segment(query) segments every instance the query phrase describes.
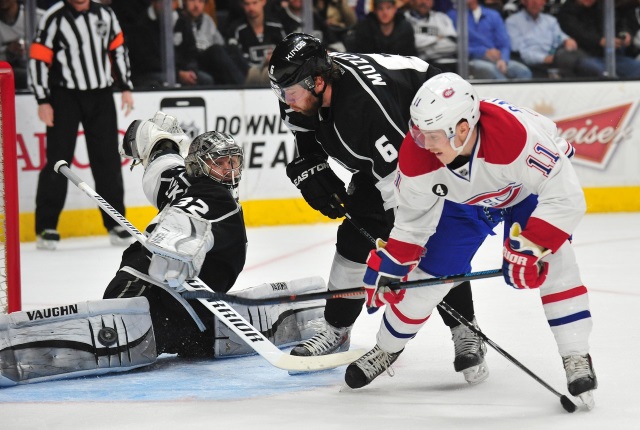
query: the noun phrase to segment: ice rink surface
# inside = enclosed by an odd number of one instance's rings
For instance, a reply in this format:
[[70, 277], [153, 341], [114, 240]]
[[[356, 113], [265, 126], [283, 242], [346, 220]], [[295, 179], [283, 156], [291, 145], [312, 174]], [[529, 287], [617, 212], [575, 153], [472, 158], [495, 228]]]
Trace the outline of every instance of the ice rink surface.
[[[586, 216], [573, 236], [584, 284], [589, 288], [594, 328], [591, 338], [591, 352], [600, 386], [595, 395], [596, 407], [593, 411], [564, 412], [557, 397], [490, 347], [486, 355], [491, 377], [477, 386], [470, 386], [453, 369], [453, 347], [450, 334], [438, 315], [434, 315], [395, 363], [393, 378], [385, 373], [364, 389], [350, 391], [343, 383], [344, 367], [315, 374], [291, 376], [256, 356], [238, 359], [187, 361], [164, 355], [155, 365], [142, 370], [114, 375], [26, 385], [0, 390], [0, 429], [181, 429], [376, 429], [548, 429], [640, 429], [640, 407], [633, 398], [637, 394], [640, 342], [637, 313], [640, 308], [640, 290], [636, 273], [640, 260], [640, 213]], [[33, 242], [21, 245], [24, 310], [98, 299], [118, 267], [122, 250], [109, 245], [106, 236], [63, 240], [55, 252], [37, 251]], [[505, 285], [501, 277], [472, 282], [478, 323], [487, 336], [560, 392], [567, 393], [563, 368], [536, 291], [517, 291]], [[264, 283], [317, 275], [327, 278], [334, 249], [336, 224], [249, 229], [249, 259], [234, 290]], [[375, 336], [381, 315], [362, 313], [353, 330], [352, 347], [370, 349], [375, 343]], [[501, 226], [498, 235], [489, 239], [474, 260], [474, 271], [500, 268], [501, 262]]]

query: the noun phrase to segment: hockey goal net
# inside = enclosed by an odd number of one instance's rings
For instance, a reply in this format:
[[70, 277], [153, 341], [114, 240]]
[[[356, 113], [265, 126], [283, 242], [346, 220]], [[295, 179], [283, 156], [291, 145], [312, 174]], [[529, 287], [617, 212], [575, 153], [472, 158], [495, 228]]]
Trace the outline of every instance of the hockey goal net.
[[13, 72], [9, 64], [0, 61], [0, 136], [2, 147], [0, 165], [0, 245], [1, 249], [0, 262], [0, 313], [7, 313], [17, 311], [21, 309], [20, 284], [20, 266], [19, 227], [17, 174], [17, 151], [14, 79]]

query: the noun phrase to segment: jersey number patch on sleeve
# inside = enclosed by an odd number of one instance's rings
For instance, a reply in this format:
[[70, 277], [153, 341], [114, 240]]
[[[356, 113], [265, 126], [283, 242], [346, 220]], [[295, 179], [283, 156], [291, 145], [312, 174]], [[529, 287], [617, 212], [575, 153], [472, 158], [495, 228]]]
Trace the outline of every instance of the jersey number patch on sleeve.
[[550, 150], [550, 149], [536, 142], [534, 149], [536, 153], [541, 155], [545, 158], [542, 160], [532, 155], [528, 156], [526, 161], [528, 166], [532, 167], [542, 172], [545, 177], [547, 177], [553, 169], [559, 158], [559, 154]]
[[390, 141], [384, 135], [375, 142], [375, 146], [381, 155], [383, 159], [387, 162], [392, 162], [397, 159], [398, 153], [396, 149]]

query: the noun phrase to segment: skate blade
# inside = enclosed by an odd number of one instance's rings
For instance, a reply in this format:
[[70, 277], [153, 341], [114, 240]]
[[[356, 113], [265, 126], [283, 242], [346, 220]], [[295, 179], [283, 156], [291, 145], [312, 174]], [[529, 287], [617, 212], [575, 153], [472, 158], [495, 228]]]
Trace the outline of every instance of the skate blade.
[[467, 382], [471, 385], [476, 385], [482, 382], [487, 379], [490, 373], [485, 361], [476, 366], [473, 366], [462, 371], [464, 377]]
[[595, 406], [595, 401], [592, 390], [586, 392], [581, 394], [578, 396], [582, 403], [586, 406], [589, 411], [593, 409]]

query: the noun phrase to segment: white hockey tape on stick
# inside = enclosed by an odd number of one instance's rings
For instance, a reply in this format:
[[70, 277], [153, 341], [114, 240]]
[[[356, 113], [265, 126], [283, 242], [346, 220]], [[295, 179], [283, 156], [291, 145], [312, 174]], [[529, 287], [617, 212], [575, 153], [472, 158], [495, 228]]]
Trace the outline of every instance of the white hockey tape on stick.
[[[200, 303], [213, 313], [218, 319], [242, 339], [261, 356], [274, 366], [287, 371], [313, 371], [329, 369], [349, 364], [361, 357], [367, 350], [361, 349], [320, 356], [295, 356], [287, 354], [279, 349], [223, 300], [198, 299]], [[108, 214], [121, 225], [138, 241], [146, 247], [146, 239], [135, 226], [134, 226], [79, 177], [69, 169], [68, 164], [63, 160], [59, 160], [54, 167], [55, 171], [62, 174], [95, 201]], [[187, 291], [208, 291], [213, 293], [212, 289], [198, 278], [194, 278], [183, 283], [182, 287]], [[171, 292], [187, 310], [191, 309], [190, 313], [196, 322], [204, 326], [191, 306], [176, 291]], [[167, 291], [172, 290], [167, 287]]]

